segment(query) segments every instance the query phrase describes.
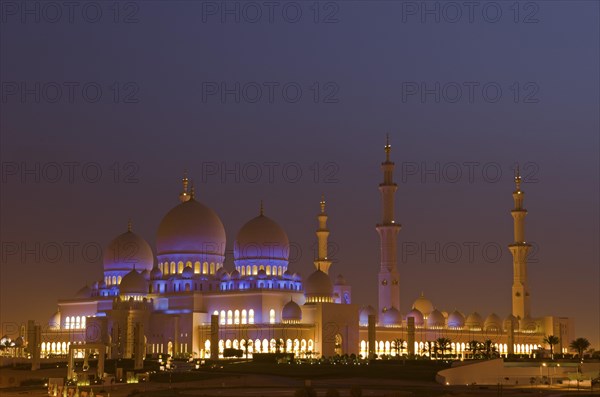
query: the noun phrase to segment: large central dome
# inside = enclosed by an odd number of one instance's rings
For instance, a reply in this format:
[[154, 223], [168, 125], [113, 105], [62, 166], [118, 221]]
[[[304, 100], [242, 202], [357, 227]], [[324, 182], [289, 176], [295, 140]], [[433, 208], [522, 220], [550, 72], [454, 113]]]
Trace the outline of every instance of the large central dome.
[[215, 211], [192, 198], [176, 206], [165, 215], [160, 224], [157, 233], [156, 246], [158, 255], [191, 254], [224, 255], [226, 239], [224, 226]]

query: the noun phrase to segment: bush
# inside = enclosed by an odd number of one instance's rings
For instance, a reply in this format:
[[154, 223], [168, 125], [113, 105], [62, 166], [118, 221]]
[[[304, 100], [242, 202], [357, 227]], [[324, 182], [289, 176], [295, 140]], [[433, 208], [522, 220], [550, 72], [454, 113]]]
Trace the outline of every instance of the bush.
[[333, 388], [329, 388], [326, 393], [326, 397], [340, 397], [340, 394], [338, 390]]

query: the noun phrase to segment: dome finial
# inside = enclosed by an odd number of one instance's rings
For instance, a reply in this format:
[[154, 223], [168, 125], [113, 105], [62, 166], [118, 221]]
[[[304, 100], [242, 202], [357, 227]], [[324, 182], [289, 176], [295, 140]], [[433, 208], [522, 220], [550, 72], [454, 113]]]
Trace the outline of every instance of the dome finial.
[[389, 133], [387, 133], [386, 136], [386, 144], [384, 149], [386, 154], [386, 162], [389, 162], [390, 160], [390, 156], [391, 146], [389, 142]]
[[189, 180], [187, 174], [187, 169], [184, 169], [184, 175], [182, 179], [182, 185], [183, 189], [179, 196], [179, 198], [181, 202], [185, 202], [189, 200], [190, 198], [189, 194], [188, 193], [188, 188]]
[[261, 198], [260, 202], [260, 206], [259, 213], [260, 216], [264, 216], [264, 208], [263, 201]]
[[321, 197], [320, 205], [321, 211], [321, 213], [325, 213], [325, 206], [326, 202], [324, 196], [324, 194], [322, 194]]
[[131, 232], [132, 232], [132, 221], [130, 217], [128, 220], [128, 224], [127, 228], [128, 230], [126, 231]]

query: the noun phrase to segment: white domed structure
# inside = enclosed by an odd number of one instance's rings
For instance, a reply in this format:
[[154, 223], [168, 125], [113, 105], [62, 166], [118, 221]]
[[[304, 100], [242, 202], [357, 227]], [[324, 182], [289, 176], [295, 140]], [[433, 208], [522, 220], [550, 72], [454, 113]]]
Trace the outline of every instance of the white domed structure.
[[499, 316], [498, 317], [495, 313], [491, 313], [486, 319], [484, 323], [484, 330], [489, 331], [500, 331], [502, 328], [502, 321]]
[[483, 325], [483, 321], [481, 317], [477, 312], [473, 312], [466, 318], [465, 325], [468, 329], [475, 330], [481, 330]]
[[325, 302], [332, 302], [333, 288], [332, 282], [327, 274], [320, 270], [315, 270], [307, 279], [304, 284], [306, 300], [306, 303]]
[[289, 253], [289, 240], [287, 234], [279, 224], [270, 218], [264, 215], [261, 204], [261, 210], [260, 215], [252, 219], [243, 225], [238, 232], [234, 245], [234, 262], [237, 270], [243, 275], [256, 274], [254, 267], [259, 266], [266, 270], [267, 275], [282, 275], [287, 270]]
[[185, 279], [189, 279], [193, 278], [194, 274], [192, 267], [188, 266], [186, 267], [185, 267], [181, 275], [182, 278]]
[[302, 318], [302, 311], [299, 305], [290, 298], [290, 301], [284, 305], [281, 316], [284, 323], [299, 323]]
[[116, 287], [118, 281], [129, 272], [135, 268], [139, 270], [151, 270], [154, 264], [154, 255], [150, 246], [142, 237], [132, 232], [131, 222], [129, 222], [127, 231], [113, 239], [106, 247], [103, 252], [103, 256], [104, 276], [105, 284]]
[[119, 288], [121, 295], [144, 295], [148, 293], [149, 289], [148, 281], [138, 272], [135, 269], [126, 274], [123, 278], [119, 286]]
[[157, 280], [162, 279], [163, 275], [162, 271], [156, 266], [154, 266], [151, 271], [150, 274], [150, 279], [153, 280]]
[[48, 327], [51, 329], [55, 330], [60, 329], [61, 325], [61, 315], [60, 310], [57, 310], [50, 318], [48, 322]]
[[400, 326], [402, 323], [402, 317], [400, 313], [396, 308], [393, 307], [383, 312], [382, 317], [382, 324], [385, 326]]
[[[174, 262], [178, 265], [176, 271], [180, 273], [184, 269], [179, 269], [179, 263], [196, 262], [205, 262], [217, 264], [217, 269], [222, 266], [224, 257], [226, 238], [224, 226], [215, 211], [191, 197], [188, 201], [183, 202], [172, 209], [163, 217], [157, 230], [156, 244], [158, 261], [162, 264]], [[162, 270], [166, 274], [167, 270]]]
[[457, 328], [459, 329], [465, 326], [465, 317], [459, 311], [455, 310], [455, 311], [451, 313], [448, 317], [447, 324], [448, 327], [453, 328]]
[[424, 324], [424, 318], [422, 313], [417, 309], [412, 309], [406, 316], [407, 322], [409, 317], [410, 317], [414, 318], [414, 322], [416, 327], [422, 327]]
[[446, 321], [444, 316], [439, 310], [435, 309], [429, 315], [427, 319], [427, 326], [430, 328], [441, 328], [445, 326]]
[[420, 297], [417, 298], [414, 302], [412, 306], [413, 309], [417, 309], [418, 311], [422, 313], [422, 314], [425, 319], [428, 318], [429, 314], [434, 310], [434, 306], [430, 300], [424, 297], [423, 293], [421, 293]]
[[375, 322], [377, 322], [377, 310], [371, 306], [369, 305], [365, 306], [360, 310], [359, 315], [359, 324], [363, 325], [367, 325], [368, 323], [368, 316], [370, 315], [374, 315], [375, 317]]

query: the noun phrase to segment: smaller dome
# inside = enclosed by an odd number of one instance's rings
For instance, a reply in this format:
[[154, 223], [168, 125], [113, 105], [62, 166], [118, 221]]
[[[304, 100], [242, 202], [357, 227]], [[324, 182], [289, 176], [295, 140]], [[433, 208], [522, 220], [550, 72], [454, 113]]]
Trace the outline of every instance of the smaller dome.
[[288, 270], [286, 270], [283, 274], [283, 278], [286, 279], [292, 279], [293, 277], [293, 273]]
[[295, 281], [301, 281], [302, 279], [301, 274], [299, 273], [293, 273], [292, 278]]
[[432, 302], [428, 299], [424, 297], [423, 293], [421, 293], [421, 296], [414, 301], [412, 308], [418, 310], [422, 313], [424, 317], [427, 317], [434, 309]]
[[481, 316], [476, 312], [472, 312], [467, 318], [465, 322], [465, 326], [470, 329], [481, 329], [482, 327], [483, 322]]
[[217, 279], [221, 279], [223, 275], [223, 274], [227, 273], [224, 267], [221, 267], [216, 271], [215, 276]]
[[264, 269], [260, 269], [257, 273], [257, 277], [260, 279], [266, 279], [267, 277], [266, 271]]
[[423, 314], [417, 309], [412, 309], [406, 316], [407, 321], [409, 317], [415, 318], [414, 319], [415, 326], [422, 326], [424, 325], [424, 321]]
[[188, 266], [184, 268], [181, 274], [181, 277], [184, 279], [190, 279], [193, 277], [194, 273], [194, 272], [191, 266]]
[[119, 289], [121, 294], [144, 294], [148, 293], [148, 283], [141, 274], [134, 270], [132, 270], [124, 276], [119, 285]]
[[329, 277], [327, 274], [320, 270], [315, 270], [307, 279], [304, 286], [305, 288], [305, 295], [308, 297], [316, 297], [331, 298], [333, 291], [333, 286]]
[[342, 274], [339, 274], [336, 278], [335, 285], [346, 285], [346, 281]]
[[502, 320], [495, 313], [491, 313], [486, 319], [484, 323], [484, 329], [487, 330], [498, 330], [498, 331], [502, 329]]
[[465, 319], [464, 317], [459, 311], [455, 310], [455, 311], [451, 313], [448, 317], [447, 326], [453, 328], [460, 328], [464, 327], [465, 323]]
[[524, 319], [520, 320], [521, 330], [527, 332], [539, 332], [538, 325], [535, 320], [530, 317], [525, 317]]
[[368, 316], [371, 315], [375, 315], [375, 320], [377, 323], [377, 313], [376, 309], [369, 305], [365, 306], [360, 310], [359, 315], [359, 323], [362, 324], [368, 324]]
[[86, 298], [90, 298], [91, 296], [91, 288], [87, 285], [86, 285], [80, 289], [75, 295], [76, 298], [81, 299]]
[[282, 321], [301, 321], [302, 317], [302, 312], [300, 307], [297, 303], [292, 300], [285, 304], [282, 310]]
[[509, 331], [512, 324], [512, 327], [514, 331], [518, 330], [519, 326], [519, 322], [517, 318], [511, 314], [510, 313], [504, 321], [504, 329], [505, 331]]
[[400, 313], [396, 308], [393, 307], [383, 312], [382, 319], [384, 320], [382, 321], [383, 325], [389, 326], [396, 325], [401, 325], [402, 321], [402, 317]]
[[57, 310], [50, 318], [48, 322], [48, 325], [50, 329], [55, 329], [55, 330], [60, 328], [61, 320], [61, 315], [60, 310]]
[[150, 274], [150, 279], [153, 280], [157, 280], [162, 278], [163, 276], [163, 274], [161, 270], [156, 266], [154, 266], [151, 271]]
[[431, 312], [428, 317], [427, 322], [427, 326], [430, 327], [444, 327], [445, 325], [445, 319], [443, 315], [440, 311], [436, 309]]
[[145, 280], [149, 281], [150, 279], [150, 272], [146, 269], [144, 269], [141, 273], [141, 274], [144, 278]]
[[240, 272], [236, 269], [232, 271], [231, 276], [230, 274], [231, 279], [236, 279], [234, 280], [240, 279], [241, 275]]

